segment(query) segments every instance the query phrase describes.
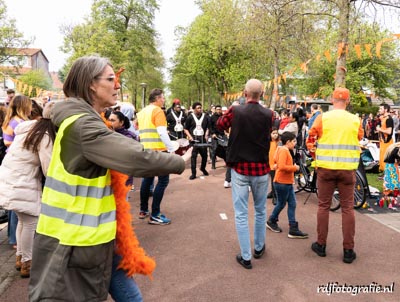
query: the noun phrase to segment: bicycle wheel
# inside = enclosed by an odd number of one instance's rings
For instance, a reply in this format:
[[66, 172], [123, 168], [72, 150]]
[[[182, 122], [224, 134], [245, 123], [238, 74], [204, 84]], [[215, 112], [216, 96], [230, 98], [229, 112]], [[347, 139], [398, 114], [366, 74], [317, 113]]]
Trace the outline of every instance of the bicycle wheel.
[[[356, 209], [361, 208], [364, 204], [366, 200], [367, 192], [367, 187], [363, 178], [358, 170], [356, 172], [356, 181], [354, 191], [354, 208]], [[340, 207], [340, 202], [339, 193], [337, 189], [335, 189], [335, 191], [333, 195], [330, 209], [331, 211], [335, 211], [339, 209]]]
[[356, 181], [354, 195], [354, 208], [357, 209], [362, 207], [366, 201], [367, 191], [368, 190], [365, 182], [359, 171], [357, 169], [356, 174]]
[[310, 173], [309, 169], [306, 166], [300, 165], [300, 169], [295, 175], [295, 188], [294, 186], [295, 193], [297, 193], [303, 191], [303, 190], [308, 192], [309, 191], [308, 186], [308, 180]]
[[340, 202], [339, 193], [338, 189], [335, 189], [334, 194], [333, 193], [330, 209], [331, 211], [335, 211], [339, 209], [340, 207]]

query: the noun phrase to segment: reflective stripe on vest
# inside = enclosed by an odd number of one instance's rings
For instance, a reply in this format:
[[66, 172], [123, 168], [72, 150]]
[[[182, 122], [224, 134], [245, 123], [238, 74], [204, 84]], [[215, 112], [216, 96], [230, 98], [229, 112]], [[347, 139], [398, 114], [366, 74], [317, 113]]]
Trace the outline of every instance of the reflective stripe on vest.
[[144, 147], [145, 151], [150, 149], [153, 150], [163, 151], [167, 150], [166, 146], [162, 141], [159, 135], [155, 126], [152, 121], [153, 110], [159, 107], [151, 104], [142, 109], [137, 115], [138, 119], [139, 130], [140, 142]]
[[360, 155], [360, 151], [358, 137], [358, 132], [360, 124], [359, 118], [352, 114], [344, 110], [333, 110], [322, 114], [322, 136], [318, 141], [318, 146], [316, 152], [316, 166], [319, 167], [335, 170], [354, 170], [358, 167]]
[[116, 230], [116, 211], [115, 200], [112, 192], [110, 171], [108, 169], [105, 175], [96, 178], [90, 179], [68, 173], [65, 169], [60, 157], [61, 151], [60, 145], [66, 128], [74, 123], [77, 119], [84, 114], [71, 116], [62, 123], [55, 139], [51, 162], [49, 166], [42, 198], [41, 212], [38, 223], [37, 232], [41, 234], [56, 238], [64, 245], [79, 246], [91, 246], [109, 242], [115, 238]]

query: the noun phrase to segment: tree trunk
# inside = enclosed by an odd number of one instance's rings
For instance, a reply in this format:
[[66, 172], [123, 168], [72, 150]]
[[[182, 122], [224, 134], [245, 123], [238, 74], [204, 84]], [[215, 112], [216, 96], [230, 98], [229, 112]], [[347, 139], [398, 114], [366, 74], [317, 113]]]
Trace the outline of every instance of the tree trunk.
[[279, 55], [277, 49], [274, 49], [274, 71], [273, 88], [271, 100], [270, 107], [272, 110], [275, 110], [277, 100], [279, 91], [278, 83], [279, 69]]
[[337, 0], [339, 11], [339, 17], [338, 15], [339, 23], [339, 37], [338, 46], [341, 52], [337, 59], [336, 68], [335, 87], [345, 87], [346, 81], [346, 59], [348, 48], [349, 21], [350, 17], [350, 0]]

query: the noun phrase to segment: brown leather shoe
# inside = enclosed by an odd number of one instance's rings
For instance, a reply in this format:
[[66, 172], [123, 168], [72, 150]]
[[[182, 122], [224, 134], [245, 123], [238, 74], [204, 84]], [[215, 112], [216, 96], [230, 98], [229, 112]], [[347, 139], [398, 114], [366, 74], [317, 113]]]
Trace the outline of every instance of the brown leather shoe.
[[29, 260], [25, 262], [22, 262], [22, 265], [20, 274], [21, 278], [28, 278], [30, 277], [31, 261], [33, 260]]
[[20, 255], [18, 256], [17, 254], [16, 259], [15, 267], [17, 271], [20, 271], [21, 269], [22, 264], [21, 263], [22, 255]]

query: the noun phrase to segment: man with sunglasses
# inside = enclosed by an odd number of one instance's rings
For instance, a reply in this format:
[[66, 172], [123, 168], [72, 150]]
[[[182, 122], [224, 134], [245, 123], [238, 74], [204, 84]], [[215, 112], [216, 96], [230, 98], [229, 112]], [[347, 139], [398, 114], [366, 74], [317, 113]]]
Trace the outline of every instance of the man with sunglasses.
[[196, 178], [196, 171], [197, 155], [200, 154], [201, 158], [201, 162], [200, 171], [202, 171], [204, 176], [208, 176], [210, 174], [206, 171], [207, 157], [207, 152], [206, 137], [208, 133], [210, 127], [210, 123], [209, 116], [203, 112], [201, 103], [195, 102], [192, 106], [193, 112], [188, 117], [185, 123], [184, 130], [188, 138], [193, 144], [193, 148], [191, 160], [191, 171], [192, 173], [189, 179], [192, 180]]

